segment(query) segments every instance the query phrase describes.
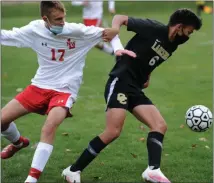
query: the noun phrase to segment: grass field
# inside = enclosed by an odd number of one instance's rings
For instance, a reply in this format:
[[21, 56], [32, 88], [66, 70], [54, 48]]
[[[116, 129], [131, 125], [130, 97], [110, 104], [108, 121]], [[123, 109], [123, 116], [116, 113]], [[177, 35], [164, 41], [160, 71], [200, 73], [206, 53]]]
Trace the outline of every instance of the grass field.
[[[165, 137], [161, 168], [167, 177], [173, 182], [211, 183], [213, 180], [213, 169], [212, 136], [213, 130], [211, 129], [203, 133], [198, 133], [190, 131], [185, 124], [184, 117], [186, 110], [191, 106], [197, 104], [202, 104], [212, 109], [212, 25], [213, 21], [211, 15], [203, 15], [203, 26], [201, 30], [192, 35], [188, 43], [179, 48], [175, 54], [165, 63], [156, 70], [152, 74], [150, 87], [144, 91], [150, 97], [160, 110], [168, 124], [168, 131]], [[114, 64], [114, 58], [93, 48], [88, 54], [84, 74], [84, 83], [81, 87], [78, 100], [73, 109], [74, 118], [65, 120], [58, 130], [53, 153], [39, 182], [51, 182], [56, 183], [63, 182], [60, 176], [62, 169], [66, 167], [75, 160], [87, 145], [89, 141], [103, 130], [105, 125], [105, 104], [103, 96], [105, 83], [108, 77], [108, 73]], [[146, 143], [138, 139], [147, 137], [148, 129], [144, 131], [140, 129], [141, 124], [129, 114], [128, 116], [121, 137], [116, 141], [105, 149], [98, 157], [82, 174], [82, 182], [142, 182], [141, 178], [141, 174], [147, 166], [147, 154]], [[30, 80], [34, 75], [38, 65], [36, 55], [31, 49], [20, 49], [13, 47], [4, 47], [3, 45], [1, 58], [2, 62], [2, 107], [17, 94], [16, 88], [25, 88], [30, 82]], [[21, 134], [30, 138], [31, 142], [30, 147], [23, 150], [11, 159], [2, 161], [2, 183], [14, 183], [23, 182], [27, 176], [35, 149], [33, 147], [39, 140], [41, 128], [46, 117], [33, 114], [24, 117], [16, 121]], [[131, 16], [157, 19], [166, 23], [171, 12], [179, 7], [194, 7], [194, 2], [171, 2], [167, 3], [161, 2], [118, 2], [117, 6], [119, 15], [125, 13]], [[2, 29], [9, 29], [22, 26], [35, 19], [39, 18], [38, 5], [33, 4], [2, 6]], [[72, 8], [67, 2], [68, 14], [67, 21], [81, 22], [81, 8]], [[126, 31], [123, 27], [120, 37], [124, 45], [133, 34]], [[2, 148], [9, 143], [6, 140], [2, 139]], [[198, 139], [203, 137], [206, 138], [206, 143]], [[110, 22], [111, 17], [106, 14], [105, 17]], [[68, 136], [63, 136], [62, 133], [68, 133]], [[184, 128], [179, 127], [184, 123]], [[207, 145], [210, 149], [206, 148]]]

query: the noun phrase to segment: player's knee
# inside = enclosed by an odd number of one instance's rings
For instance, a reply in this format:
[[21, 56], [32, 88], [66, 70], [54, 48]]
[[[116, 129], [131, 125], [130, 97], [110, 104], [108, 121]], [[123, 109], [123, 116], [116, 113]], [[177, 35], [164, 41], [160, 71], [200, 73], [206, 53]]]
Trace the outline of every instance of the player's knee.
[[6, 131], [9, 127], [10, 124], [1, 124], [1, 132]]
[[160, 124], [159, 128], [161, 132], [165, 133], [167, 130], [167, 125], [164, 120], [163, 123]]
[[7, 113], [3, 108], [1, 111], [1, 126], [9, 126], [9, 124], [11, 121], [9, 115], [7, 115]]
[[154, 131], [158, 131], [164, 133], [167, 131], [167, 125], [164, 119], [160, 119], [162, 120], [158, 120], [156, 123], [155, 122], [153, 126], [152, 124], [151, 130]]
[[7, 130], [9, 126], [11, 121], [8, 119], [7, 118], [7, 114], [6, 116], [4, 110], [1, 110], [1, 131], [3, 131]]
[[112, 129], [108, 129], [108, 135], [112, 140], [116, 139], [120, 136], [121, 132], [121, 129], [119, 128], [114, 128]]
[[117, 139], [120, 135], [121, 134], [121, 130], [119, 129], [115, 129], [112, 134], [113, 138], [113, 139]]
[[56, 125], [49, 124], [45, 124], [42, 128], [41, 133], [44, 135], [49, 135], [55, 132], [57, 127]]

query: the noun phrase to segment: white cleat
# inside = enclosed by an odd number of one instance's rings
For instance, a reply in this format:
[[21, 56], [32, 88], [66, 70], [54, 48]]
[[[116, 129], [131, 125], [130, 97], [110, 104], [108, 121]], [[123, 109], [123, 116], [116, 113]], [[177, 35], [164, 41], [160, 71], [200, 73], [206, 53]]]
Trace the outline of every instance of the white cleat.
[[70, 183], [81, 183], [81, 180], [80, 175], [81, 171], [78, 171], [74, 172], [70, 171], [70, 167], [72, 166], [67, 167], [67, 168], [63, 170], [62, 175], [67, 182]]
[[147, 182], [156, 183], [171, 183], [164, 175], [161, 171], [160, 168], [152, 170], [148, 167], [142, 174], [142, 178]]

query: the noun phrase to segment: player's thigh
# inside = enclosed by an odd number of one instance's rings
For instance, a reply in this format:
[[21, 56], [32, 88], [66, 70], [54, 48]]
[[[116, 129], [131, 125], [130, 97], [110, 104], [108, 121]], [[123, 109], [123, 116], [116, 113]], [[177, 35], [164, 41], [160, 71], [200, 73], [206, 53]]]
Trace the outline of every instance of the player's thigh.
[[19, 101], [15, 99], [12, 99], [11, 101], [4, 106], [1, 110], [1, 124], [8, 124], [13, 121], [20, 117], [25, 115], [29, 113], [29, 111], [23, 107], [23, 105], [19, 103]]
[[124, 123], [126, 116], [126, 110], [122, 108], [108, 108], [108, 110], [106, 112], [106, 129], [110, 131], [118, 130], [116, 131], [120, 132], [121, 131], [124, 124]]
[[[49, 112], [45, 122], [42, 128], [41, 133], [41, 139], [46, 141], [48, 137], [50, 138], [53, 134], [54, 135], [58, 127], [63, 121], [66, 117], [68, 112], [68, 108], [62, 107], [53, 107]], [[50, 143], [50, 141], [47, 141], [48, 142]]]
[[[108, 130], [108, 131], [116, 134], [116, 136], [119, 136], [120, 133], [124, 124], [124, 120], [125, 121], [128, 104], [126, 99], [127, 99], [126, 95], [121, 93], [113, 93], [110, 98], [107, 104], [106, 115], [106, 130]], [[121, 97], [123, 98], [120, 98]]]
[[117, 108], [109, 108], [106, 113], [106, 127], [103, 133], [102, 132], [99, 136], [105, 144], [108, 144], [114, 140], [119, 137], [123, 127], [126, 116], [126, 111], [125, 109]]
[[124, 91], [124, 87], [122, 83], [117, 79], [119, 78], [109, 78], [109, 79], [107, 82], [105, 89], [105, 99], [107, 104], [106, 111], [106, 129], [110, 131], [114, 129], [115, 129], [119, 132], [120, 132], [122, 128], [126, 117], [126, 113], [128, 106], [128, 97], [126, 93]]
[[45, 125], [47, 125], [57, 126], [62, 123], [62, 122], [66, 117], [70, 117], [72, 116], [70, 112], [71, 111], [69, 111], [73, 104], [73, 100], [71, 96], [71, 94], [67, 93], [59, 92], [55, 91], [52, 95], [53, 95], [49, 103], [48, 109], [47, 109], [46, 113], [48, 116]]
[[163, 132], [166, 131], [166, 124], [164, 119], [157, 108], [156, 107], [152, 102], [144, 93], [145, 92], [141, 92], [137, 93], [136, 91], [136, 95], [129, 97], [129, 111], [140, 121], [147, 125], [151, 130], [155, 130]]
[[143, 104], [135, 107], [134, 108], [132, 111], [132, 113], [137, 119], [145, 124], [153, 131], [158, 131], [164, 134], [167, 129], [166, 123], [164, 119], [157, 108], [152, 104]]
[[68, 113], [68, 109], [69, 110], [67, 107], [57, 106], [55, 107], [53, 107], [49, 112], [46, 119], [45, 125], [52, 126], [52, 127], [56, 127], [61, 124], [66, 117]]

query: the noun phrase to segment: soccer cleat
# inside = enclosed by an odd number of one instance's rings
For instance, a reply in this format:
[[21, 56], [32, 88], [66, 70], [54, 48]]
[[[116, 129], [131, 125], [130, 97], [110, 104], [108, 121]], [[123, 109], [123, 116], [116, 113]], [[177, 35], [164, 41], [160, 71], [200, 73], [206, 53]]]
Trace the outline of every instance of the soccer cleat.
[[[21, 143], [20, 144], [20, 145], [15, 146], [12, 144], [9, 145], [4, 148], [1, 153], [1, 159], [6, 159], [10, 158], [17, 152], [23, 148], [27, 147], [29, 144], [30, 143], [28, 139], [24, 137], [20, 136], [20, 139], [19, 139]], [[16, 147], [19, 146], [21, 147]]]
[[160, 168], [152, 170], [148, 167], [142, 174], [142, 178], [147, 182], [154, 183], [171, 183], [164, 175], [161, 171]]
[[67, 168], [63, 170], [62, 175], [67, 182], [70, 183], [81, 183], [80, 176], [81, 171], [78, 171], [74, 172], [70, 171], [70, 167], [72, 166], [67, 167]]

